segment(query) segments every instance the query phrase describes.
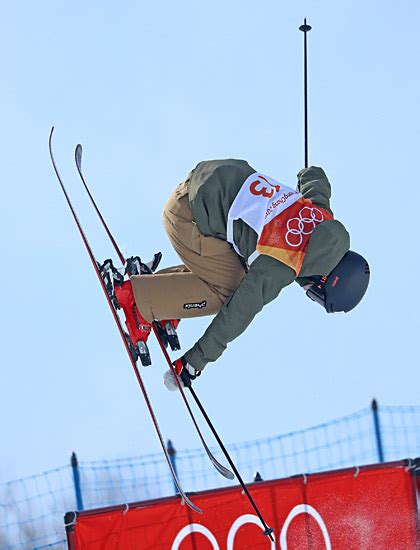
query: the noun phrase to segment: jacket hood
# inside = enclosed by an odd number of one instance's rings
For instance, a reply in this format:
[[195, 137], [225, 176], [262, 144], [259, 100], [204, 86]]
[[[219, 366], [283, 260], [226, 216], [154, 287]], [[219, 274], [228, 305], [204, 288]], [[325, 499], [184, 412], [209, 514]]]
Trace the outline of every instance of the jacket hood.
[[333, 270], [350, 248], [350, 238], [349, 234], [342, 223], [337, 220], [328, 220], [316, 226], [309, 241], [305, 257], [299, 277], [308, 277], [316, 275], [327, 275]]

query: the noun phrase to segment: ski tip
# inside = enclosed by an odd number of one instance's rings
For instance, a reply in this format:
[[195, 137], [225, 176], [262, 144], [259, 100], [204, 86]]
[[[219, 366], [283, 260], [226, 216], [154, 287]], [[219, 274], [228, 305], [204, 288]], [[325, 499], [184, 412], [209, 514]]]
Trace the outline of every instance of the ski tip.
[[48, 143], [49, 150], [51, 159], [52, 159], [54, 165], [54, 163], [52, 149], [52, 141], [54, 129], [54, 126], [52, 126], [49, 136]]
[[77, 144], [76, 148], [75, 149], [75, 158], [77, 166], [79, 169], [80, 171], [81, 167], [82, 155], [83, 150], [81, 144]]

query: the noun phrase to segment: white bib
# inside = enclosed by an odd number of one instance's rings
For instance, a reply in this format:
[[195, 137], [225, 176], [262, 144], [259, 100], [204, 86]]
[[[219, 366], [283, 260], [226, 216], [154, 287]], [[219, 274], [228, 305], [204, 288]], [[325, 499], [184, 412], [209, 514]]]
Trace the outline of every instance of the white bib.
[[[303, 197], [300, 193], [268, 176], [258, 173], [254, 173], [246, 179], [232, 204], [228, 213], [227, 228], [227, 240], [234, 248], [239, 255], [241, 254], [234, 240], [233, 231], [233, 221], [241, 219], [251, 227], [258, 235], [258, 241], [265, 226], [274, 218], [297, 201]], [[251, 264], [260, 254], [256, 251], [248, 258], [248, 264]]]

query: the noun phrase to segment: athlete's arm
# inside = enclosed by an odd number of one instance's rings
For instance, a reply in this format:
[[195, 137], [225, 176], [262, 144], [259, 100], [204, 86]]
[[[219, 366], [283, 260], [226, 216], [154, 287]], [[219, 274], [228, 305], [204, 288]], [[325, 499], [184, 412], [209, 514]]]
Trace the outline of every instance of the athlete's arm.
[[197, 370], [202, 370], [208, 362], [217, 360], [226, 348], [228, 343], [240, 335], [247, 327], [258, 312], [267, 304], [277, 297], [281, 290], [295, 279], [295, 273], [291, 268], [269, 256], [260, 255], [252, 264], [248, 272], [234, 293], [213, 320], [203, 335], [193, 347], [185, 355], [186, 360]]
[[306, 198], [312, 200], [314, 204], [322, 207], [331, 210], [330, 204], [331, 192], [331, 188], [330, 183], [323, 169], [319, 167], [311, 166], [300, 171], [297, 175], [298, 180], [297, 189]]

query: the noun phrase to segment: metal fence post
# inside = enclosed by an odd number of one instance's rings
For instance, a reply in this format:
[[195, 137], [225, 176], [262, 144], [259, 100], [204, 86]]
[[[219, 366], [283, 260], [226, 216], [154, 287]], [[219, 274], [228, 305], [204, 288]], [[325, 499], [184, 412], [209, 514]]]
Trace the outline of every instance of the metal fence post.
[[381, 433], [379, 415], [378, 408], [378, 404], [376, 400], [377, 399], [373, 399], [371, 405], [373, 416], [374, 425], [376, 441], [378, 460], [382, 464], [384, 461], [384, 456]]
[[78, 465], [78, 459], [74, 451], [71, 456], [71, 465], [73, 474], [73, 478], [75, 490], [77, 509], [77, 511], [81, 511], [84, 509], [81, 488], [80, 477]]
[[[167, 449], [171, 464], [176, 475], [178, 478], [178, 474], [176, 464], [176, 451], [173, 445], [171, 440], [168, 440], [167, 445]], [[175, 494], [178, 494], [178, 490], [175, 483], [174, 482], [174, 486]]]

